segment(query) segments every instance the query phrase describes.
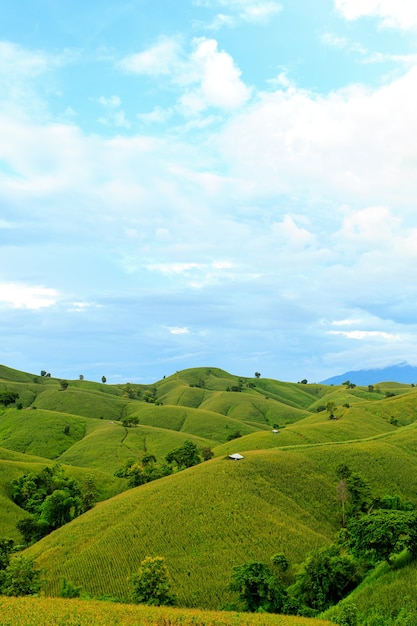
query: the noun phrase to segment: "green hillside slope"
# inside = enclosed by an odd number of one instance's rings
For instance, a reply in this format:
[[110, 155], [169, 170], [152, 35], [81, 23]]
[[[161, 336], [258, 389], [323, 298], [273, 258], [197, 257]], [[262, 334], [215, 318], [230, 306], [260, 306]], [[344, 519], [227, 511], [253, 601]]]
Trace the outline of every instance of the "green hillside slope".
[[[340, 528], [341, 511], [337, 493], [337, 467], [343, 462], [366, 479], [375, 497], [396, 494], [417, 504], [417, 390], [409, 386], [383, 382], [375, 388], [284, 383], [270, 379], [238, 377], [216, 368], [194, 368], [176, 373], [150, 385], [106, 385], [83, 380], [69, 381], [66, 389], [58, 379], [36, 376], [0, 366], [0, 390], [19, 394], [17, 405], [0, 406], [0, 522], [3, 535], [19, 539], [15, 524], [27, 514], [11, 501], [11, 482], [23, 474], [56, 463], [63, 464], [65, 471], [80, 481], [94, 481], [99, 503], [91, 510], [47, 536], [25, 551], [35, 556], [43, 572], [46, 594], [58, 594], [63, 576], [93, 596], [110, 595], [128, 600], [130, 593], [129, 577], [146, 556], [164, 556], [171, 573], [175, 592], [181, 606], [219, 609], [234, 600], [228, 589], [233, 566], [255, 559], [268, 562], [272, 555], [283, 552], [296, 567], [311, 550], [330, 543]], [[129, 459], [139, 463], [146, 455], [154, 455], [159, 463], [187, 440], [214, 451], [214, 459], [128, 491], [127, 480], [113, 476]], [[398, 589], [396, 572], [385, 572], [371, 583], [384, 589]], [[356, 592], [357, 602], [369, 614], [364, 587], [366, 580]], [[139, 426], [129, 428], [121, 422], [125, 418], [138, 417]], [[405, 567], [402, 576], [408, 576], [407, 593], [417, 592]], [[230, 453], [241, 452], [245, 458], [238, 462], [227, 459]]]

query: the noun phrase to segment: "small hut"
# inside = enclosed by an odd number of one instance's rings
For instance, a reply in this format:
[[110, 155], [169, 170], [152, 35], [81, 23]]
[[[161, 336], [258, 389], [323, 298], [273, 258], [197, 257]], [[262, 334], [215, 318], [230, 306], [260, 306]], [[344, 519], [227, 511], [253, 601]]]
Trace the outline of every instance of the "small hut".
[[230, 454], [228, 458], [232, 460], [240, 460], [244, 458], [241, 454], [237, 453], [232, 453], [234, 454]]

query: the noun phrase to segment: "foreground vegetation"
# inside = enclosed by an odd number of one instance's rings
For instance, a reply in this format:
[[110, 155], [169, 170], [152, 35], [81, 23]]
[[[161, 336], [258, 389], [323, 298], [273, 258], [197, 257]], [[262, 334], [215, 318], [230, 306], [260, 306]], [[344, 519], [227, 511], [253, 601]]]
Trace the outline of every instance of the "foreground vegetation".
[[[414, 558], [417, 540], [413, 533], [417, 487], [417, 392], [415, 386], [386, 383], [358, 388], [348, 382], [338, 387], [236, 377], [212, 367], [181, 371], [152, 385], [106, 385], [83, 380], [61, 381], [45, 375], [35, 376], [0, 366], [0, 521], [4, 538], [12, 539], [26, 559], [32, 559], [41, 570], [41, 592], [54, 597], [62, 594], [63, 579], [89, 597], [111, 597], [127, 603], [135, 598], [132, 582], [136, 581], [136, 600], [150, 601], [136, 576], [144, 561], [163, 559], [169, 573], [171, 594], [165, 597], [182, 607], [206, 609], [271, 610], [320, 616], [320, 612], [344, 626], [408, 623], [417, 613], [412, 600], [405, 604], [403, 588], [409, 598], [417, 596]], [[243, 580], [247, 574], [262, 574], [266, 583], [258, 604], [246, 603]], [[390, 542], [376, 551], [372, 529], [383, 526], [389, 530]], [[325, 581], [326, 566], [339, 572], [335, 587], [315, 584]], [[304, 624], [300, 616], [266, 623]], [[377, 622], [380, 605], [391, 622]], [[220, 621], [166, 621], [161, 623], [224, 623]], [[230, 461], [228, 455], [239, 451], [242, 461]], [[253, 619], [241, 613], [240, 619]]]
[[65, 600], [57, 598], [12, 598], [0, 596], [0, 602], [1, 622], [2, 626], [52, 626], [62, 625], [69, 626], [125, 626], [193, 626], [330, 626], [332, 622], [325, 620], [313, 620], [306, 618], [281, 616], [266, 614], [245, 614], [233, 612], [221, 612], [161, 607], [150, 607], [143, 605], [138, 606], [88, 600]]

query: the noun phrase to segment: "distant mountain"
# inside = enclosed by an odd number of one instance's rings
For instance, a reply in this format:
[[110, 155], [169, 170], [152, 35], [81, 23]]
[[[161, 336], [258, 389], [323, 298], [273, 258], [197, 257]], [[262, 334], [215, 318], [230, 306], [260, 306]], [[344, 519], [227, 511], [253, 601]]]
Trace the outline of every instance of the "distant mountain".
[[363, 370], [349, 371], [322, 381], [320, 382], [327, 385], [338, 385], [342, 384], [347, 380], [357, 385], [364, 385], [375, 384], [383, 382], [395, 382], [409, 384], [413, 383], [417, 384], [417, 367], [405, 362], [383, 368]]

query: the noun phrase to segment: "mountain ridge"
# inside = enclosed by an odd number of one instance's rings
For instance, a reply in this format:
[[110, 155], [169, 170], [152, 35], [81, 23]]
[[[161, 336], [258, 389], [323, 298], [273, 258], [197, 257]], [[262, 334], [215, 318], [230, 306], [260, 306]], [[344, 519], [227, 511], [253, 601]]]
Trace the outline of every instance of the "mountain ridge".
[[340, 385], [348, 380], [354, 384], [364, 386], [372, 384], [373, 385], [384, 382], [396, 382], [406, 384], [413, 384], [417, 383], [417, 367], [405, 362], [380, 368], [357, 370], [348, 371], [344, 373], [330, 377], [319, 382], [322, 384], [329, 385]]

